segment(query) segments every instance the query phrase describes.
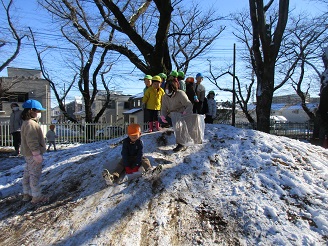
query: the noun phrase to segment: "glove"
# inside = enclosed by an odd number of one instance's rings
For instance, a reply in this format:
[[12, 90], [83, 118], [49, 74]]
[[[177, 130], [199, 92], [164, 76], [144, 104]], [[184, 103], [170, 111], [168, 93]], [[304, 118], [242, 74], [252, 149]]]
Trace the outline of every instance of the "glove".
[[138, 172], [139, 168], [138, 166], [132, 168], [130, 167], [125, 167], [125, 170], [126, 174], [131, 174], [135, 172]]
[[196, 94], [194, 97], [194, 102], [199, 102], [198, 97]]
[[165, 116], [161, 115], [160, 118], [163, 123], [168, 123], [166, 120]]
[[43, 158], [41, 154], [37, 154], [39, 155], [33, 155], [33, 159], [37, 164], [41, 164], [43, 160]]

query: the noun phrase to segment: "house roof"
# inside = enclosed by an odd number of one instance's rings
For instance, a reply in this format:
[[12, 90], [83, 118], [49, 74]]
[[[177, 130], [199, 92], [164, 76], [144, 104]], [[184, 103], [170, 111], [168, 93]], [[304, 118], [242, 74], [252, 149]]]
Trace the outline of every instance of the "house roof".
[[288, 121], [286, 117], [279, 115], [272, 115], [271, 117], [270, 115], [270, 120], [273, 120], [277, 122], [287, 122]]
[[[302, 104], [294, 104], [296, 105], [286, 106], [286, 109], [291, 110], [303, 109], [301, 105]], [[317, 108], [318, 106], [318, 104], [316, 103], [310, 103], [306, 104], [309, 109], [312, 110]]]
[[256, 109], [256, 105], [254, 104], [248, 104], [247, 107], [249, 111], [254, 110]]
[[286, 104], [282, 103], [278, 103], [276, 104], [272, 104], [271, 106], [271, 110], [277, 110], [277, 111], [282, 109], [286, 107]]
[[123, 112], [123, 114], [133, 114], [142, 110], [142, 108], [135, 108], [131, 109], [127, 111]]
[[134, 95], [129, 98], [142, 98], [144, 95], [144, 93], [142, 92], [139, 93]]
[[75, 102], [79, 104], [82, 104], [83, 103], [82, 96], [75, 96]]
[[[292, 110], [303, 109], [301, 105], [301, 103], [296, 104], [292, 105], [290, 105], [282, 103], [273, 103], [271, 106], [271, 110], [278, 111], [284, 109], [288, 110]], [[312, 111], [317, 108], [318, 108], [318, 103], [306, 103], [307, 107]], [[250, 111], [255, 110], [256, 106], [255, 104], [249, 104], [248, 106], [248, 110]], [[239, 108], [238, 106], [238, 110], [242, 110]]]

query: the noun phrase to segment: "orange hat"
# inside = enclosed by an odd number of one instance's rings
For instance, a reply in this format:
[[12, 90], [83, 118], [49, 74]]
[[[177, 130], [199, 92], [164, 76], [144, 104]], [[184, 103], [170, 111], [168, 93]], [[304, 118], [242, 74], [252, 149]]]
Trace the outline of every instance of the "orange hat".
[[136, 135], [141, 133], [141, 129], [139, 124], [130, 124], [127, 129], [128, 133], [128, 135]]
[[194, 83], [194, 78], [192, 77], [188, 77], [185, 81], [185, 82], [190, 83]]

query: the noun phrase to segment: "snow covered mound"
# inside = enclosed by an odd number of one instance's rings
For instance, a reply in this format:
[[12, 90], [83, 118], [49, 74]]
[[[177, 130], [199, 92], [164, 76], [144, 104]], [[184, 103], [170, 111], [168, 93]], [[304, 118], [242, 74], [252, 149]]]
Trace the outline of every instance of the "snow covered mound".
[[239, 129], [224, 125], [206, 125], [205, 137], [206, 141], [202, 145], [191, 146], [184, 152], [174, 153], [175, 141], [174, 135], [170, 130], [143, 135], [145, 154], [151, 161], [153, 165], [163, 164], [164, 169], [158, 176], [151, 178], [139, 178], [124, 184], [108, 188], [100, 175], [104, 165], [120, 158], [121, 139], [82, 145], [62, 146], [59, 151], [46, 153], [42, 179], [43, 193], [51, 195], [50, 203], [36, 207], [21, 201], [21, 180], [24, 160], [20, 158], [0, 158], [0, 189], [2, 196], [0, 208], [1, 245], [181, 245], [326, 245], [328, 240], [328, 173], [327, 165], [328, 151], [320, 147], [287, 138], [274, 136], [251, 130]]

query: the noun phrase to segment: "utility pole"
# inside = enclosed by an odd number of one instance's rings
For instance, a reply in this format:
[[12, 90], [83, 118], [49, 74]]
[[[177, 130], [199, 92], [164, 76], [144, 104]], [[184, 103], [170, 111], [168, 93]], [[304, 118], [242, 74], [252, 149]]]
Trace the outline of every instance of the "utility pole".
[[235, 126], [235, 110], [236, 106], [235, 103], [236, 105], [235, 90], [235, 75], [236, 59], [236, 45], [234, 42], [233, 51], [233, 90], [232, 107], [232, 124], [230, 125]]

